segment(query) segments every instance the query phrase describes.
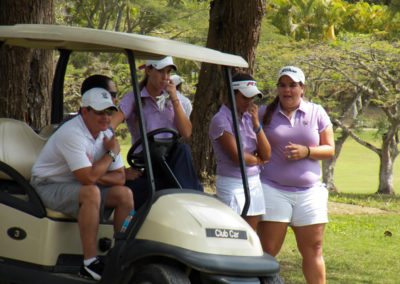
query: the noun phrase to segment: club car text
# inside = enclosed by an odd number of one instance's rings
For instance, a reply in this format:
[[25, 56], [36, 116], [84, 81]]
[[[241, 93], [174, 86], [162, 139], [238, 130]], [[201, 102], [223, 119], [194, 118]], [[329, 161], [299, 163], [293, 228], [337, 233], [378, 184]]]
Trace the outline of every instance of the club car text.
[[247, 232], [243, 230], [226, 229], [216, 228], [206, 228], [206, 236], [208, 237], [228, 239], [238, 239], [247, 240]]

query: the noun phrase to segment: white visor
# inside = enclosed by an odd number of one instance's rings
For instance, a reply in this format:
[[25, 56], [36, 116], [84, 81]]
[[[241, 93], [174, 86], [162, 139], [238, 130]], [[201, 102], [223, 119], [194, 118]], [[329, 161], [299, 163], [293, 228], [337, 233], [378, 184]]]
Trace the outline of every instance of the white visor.
[[263, 95], [258, 89], [256, 85], [256, 81], [250, 80], [246, 81], [240, 81], [232, 82], [232, 86], [233, 90], [239, 90], [244, 96], [248, 98], [252, 98], [257, 95], [261, 98]]

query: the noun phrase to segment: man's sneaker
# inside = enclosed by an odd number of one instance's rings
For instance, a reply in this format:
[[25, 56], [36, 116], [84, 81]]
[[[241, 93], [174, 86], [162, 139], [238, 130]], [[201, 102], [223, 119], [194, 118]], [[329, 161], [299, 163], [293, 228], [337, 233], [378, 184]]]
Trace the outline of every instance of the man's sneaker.
[[97, 280], [101, 280], [101, 278], [104, 268], [104, 264], [99, 258], [95, 258], [97, 259], [91, 263], [91, 264], [87, 266], [83, 265], [81, 266], [79, 274], [80, 276], [85, 278]]

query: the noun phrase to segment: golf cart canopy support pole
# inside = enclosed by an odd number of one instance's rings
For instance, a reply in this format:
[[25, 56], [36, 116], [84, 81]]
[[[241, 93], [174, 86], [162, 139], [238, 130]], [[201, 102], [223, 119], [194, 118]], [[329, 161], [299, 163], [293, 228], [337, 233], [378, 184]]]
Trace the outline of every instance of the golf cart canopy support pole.
[[53, 82], [52, 90], [51, 117], [51, 124], [59, 124], [63, 120], [64, 112], [64, 80], [69, 59], [70, 58], [71, 50], [59, 49], [60, 55], [58, 60], [54, 77]]
[[133, 52], [130, 49], [125, 52], [127, 52], [132, 82], [136, 107], [136, 114], [138, 118], [140, 133], [142, 140], [142, 145], [144, 157], [146, 174], [147, 176], [147, 181], [150, 186], [151, 191], [151, 195], [149, 199], [152, 200], [155, 193], [155, 184], [149, 148], [146, 129], [143, 119], [143, 110], [138, 80], [137, 76], [135, 60]]
[[242, 217], [247, 216], [248, 209], [250, 204], [250, 197], [249, 188], [246, 171], [245, 170], [245, 164], [240, 135], [240, 131], [238, 125], [238, 118], [236, 108], [237, 110], [234, 92], [232, 88], [232, 79], [231, 68], [224, 66], [226, 76], [226, 80], [228, 89], [228, 95], [231, 107], [231, 112], [233, 120], [234, 131], [238, 152], [240, 168], [242, 176], [243, 185], [245, 197], [245, 201], [242, 213], [241, 214]]

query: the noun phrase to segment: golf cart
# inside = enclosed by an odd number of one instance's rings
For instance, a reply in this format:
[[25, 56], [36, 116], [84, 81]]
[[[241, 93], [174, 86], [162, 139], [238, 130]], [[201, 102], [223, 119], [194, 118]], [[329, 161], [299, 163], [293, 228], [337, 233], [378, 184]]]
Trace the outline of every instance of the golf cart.
[[[98, 236], [98, 252], [105, 260], [105, 270], [99, 283], [172, 283], [279, 283], [279, 265], [274, 258], [264, 253], [257, 235], [244, 220], [212, 195], [192, 190], [176, 188], [155, 191], [154, 178], [149, 142], [144, 123], [135, 63], [137, 59], [156, 59], [168, 55], [180, 58], [225, 66], [228, 83], [230, 87], [230, 67], [248, 67], [247, 62], [240, 57], [201, 47], [175, 41], [140, 35], [66, 26], [25, 24], [12, 26], [0, 26], [0, 45], [58, 50], [60, 52], [52, 88], [51, 124], [56, 125], [63, 120], [63, 92], [64, 78], [69, 57], [72, 52], [119, 52], [127, 55], [138, 114], [144, 161], [150, 197], [126, 225], [125, 230], [115, 234], [109, 220], [101, 220]], [[22, 121], [0, 117], [0, 229], [0, 283], [41, 283], [61, 284], [84, 283], [95, 282], [77, 276], [82, 261], [82, 253], [77, 221], [69, 216], [45, 208], [35, 191], [29, 183], [32, 165], [48, 137], [37, 133]], [[240, 155], [245, 192], [249, 195], [243, 159]], [[241, 154], [240, 138], [236, 126], [236, 139]], [[231, 101], [234, 107], [233, 92], [229, 86]], [[244, 215], [249, 203], [247, 199]], [[236, 120], [236, 114], [233, 110], [232, 114]]]

